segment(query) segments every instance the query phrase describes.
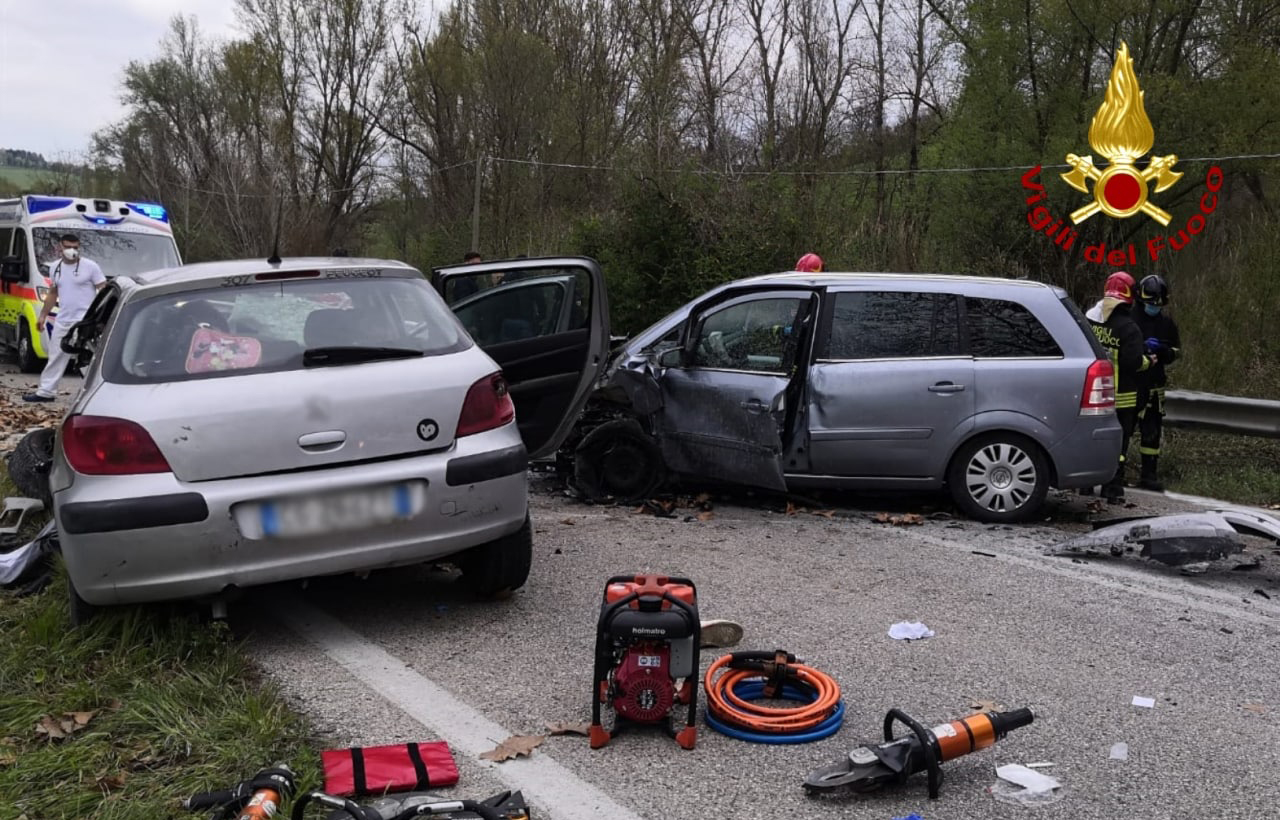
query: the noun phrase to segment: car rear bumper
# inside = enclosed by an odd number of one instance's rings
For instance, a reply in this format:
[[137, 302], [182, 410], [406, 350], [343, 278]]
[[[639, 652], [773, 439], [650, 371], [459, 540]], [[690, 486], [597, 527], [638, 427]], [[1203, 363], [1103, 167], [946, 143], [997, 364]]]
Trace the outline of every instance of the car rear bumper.
[[1062, 489], [1073, 489], [1103, 484], [1115, 475], [1121, 448], [1122, 429], [1115, 415], [1111, 414], [1090, 419], [1084, 416], [1070, 432], [1054, 445], [1049, 453], [1055, 464], [1058, 479], [1056, 485]]
[[[228, 589], [323, 575], [370, 570], [443, 558], [519, 530], [527, 514], [527, 456], [514, 423], [502, 428], [457, 440], [448, 451], [410, 458], [259, 477], [184, 483], [171, 474], [127, 476], [75, 476], [71, 485], [53, 495], [61, 545], [71, 580], [86, 603], [104, 605], [199, 597]], [[266, 499], [312, 496], [407, 482], [425, 483], [424, 501], [414, 517], [359, 529], [286, 539], [265, 537], [244, 525], [247, 504]]]

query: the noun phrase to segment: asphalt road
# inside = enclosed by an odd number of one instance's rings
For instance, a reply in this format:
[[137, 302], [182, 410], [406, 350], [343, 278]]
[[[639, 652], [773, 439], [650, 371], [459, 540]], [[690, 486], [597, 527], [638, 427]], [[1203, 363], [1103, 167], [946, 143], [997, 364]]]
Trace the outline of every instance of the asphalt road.
[[[900, 818], [915, 813], [928, 820], [1038, 816], [1087, 820], [1277, 817], [1280, 758], [1280, 557], [1274, 544], [1249, 538], [1249, 556], [1261, 556], [1261, 568], [1191, 577], [1129, 560], [1077, 562], [1043, 552], [1098, 517], [1148, 515], [1188, 508], [1187, 503], [1131, 493], [1132, 505], [1091, 512], [1082, 498], [1058, 496], [1044, 523], [1003, 529], [930, 515], [938, 499], [839, 498], [823, 504], [837, 515], [785, 514], [777, 501], [716, 499], [711, 520], [699, 521], [689, 509], [668, 518], [570, 502], [542, 480], [534, 480], [535, 559], [529, 584], [506, 602], [478, 603], [461, 593], [447, 569], [423, 568], [277, 587], [232, 606], [233, 622], [247, 633], [261, 667], [309, 717], [329, 748], [442, 738], [452, 744], [461, 782], [441, 795], [480, 798], [512, 786], [524, 786], [539, 820], [598, 818]], [[787, 649], [837, 678], [848, 710], [843, 729], [830, 739], [800, 746], [758, 746], [718, 735], [700, 722], [697, 749], [685, 752], [660, 734], [628, 734], [593, 752], [581, 736], [551, 736], [528, 757], [493, 765], [478, 756], [510, 734], [542, 734], [548, 721], [588, 721], [593, 633], [603, 583], [611, 574], [658, 572], [687, 575], [698, 583], [703, 618], [732, 617], [747, 628], [741, 649]], [[799, 786], [807, 772], [878, 736], [885, 711], [898, 706], [930, 726], [969, 713], [977, 699], [1034, 710], [1035, 721], [989, 749], [946, 763], [942, 797], [929, 801], [924, 775], [875, 796], [812, 799]], [[990, 793], [998, 764], [1052, 762], [1041, 771], [1062, 781], [1056, 802], [1036, 808], [997, 802]], [[908, 644], [887, 637], [891, 623], [920, 619], [937, 635]], [[35, 381], [0, 365], [0, 390], [13, 401]], [[920, 525], [896, 526], [871, 520], [883, 509], [925, 514]], [[1128, 760], [1108, 759], [1116, 742], [1128, 743]], [[1153, 710], [1131, 705], [1134, 695], [1155, 698]], [[702, 668], [722, 653], [707, 649]]]
[[[943, 518], [908, 527], [875, 523], [868, 515], [884, 505], [873, 500], [829, 518], [806, 512], [788, 515], [763, 504], [717, 503], [709, 521], [660, 518], [626, 509], [585, 506], [556, 496], [535, 481], [536, 551], [531, 582], [507, 602], [480, 604], [465, 598], [446, 571], [423, 570], [314, 582], [303, 593], [287, 590], [255, 620], [263, 664], [334, 747], [435, 739], [443, 726], [462, 771], [461, 783], [441, 793], [483, 798], [513, 781], [538, 786], [534, 817], [609, 816], [611, 806], [645, 818], [899, 818], [1017, 818], [1031, 813], [1060, 818], [1275, 818], [1280, 717], [1280, 560], [1270, 543], [1250, 540], [1250, 553], [1264, 556], [1262, 568], [1192, 577], [1127, 560], [1079, 562], [1042, 554], [1045, 547], [1089, 526], [1083, 499], [1059, 500], [1048, 523], [1001, 529]], [[611, 574], [647, 571], [689, 575], [699, 586], [701, 615], [737, 619], [747, 630], [741, 649], [788, 649], [838, 679], [848, 708], [843, 729], [830, 739], [800, 746], [755, 745], [720, 736], [700, 722], [697, 749], [685, 752], [661, 734], [628, 734], [593, 752], [581, 736], [550, 737], [528, 757], [493, 765], [480, 760], [471, 718], [490, 720], [489, 733], [542, 734], [546, 722], [589, 719], [593, 630], [603, 583]], [[968, 713], [975, 699], [1034, 710], [1035, 722], [989, 749], [948, 763], [941, 799], [929, 801], [924, 776], [872, 797], [810, 798], [799, 785], [807, 772], [878, 736], [886, 710], [898, 706], [930, 726]], [[1057, 802], [1033, 808], [997, 802], [990, 793], [997, 764], [1052, 762], [1044, 771], [1062, 782]], [[888, 627], [901, 620], [923, 620], [937, 635], [910, 644], [889, 639]], [[1153, 514], [1181, 506], [1145, 497], [1133, 508], [1112, 507], [1106, 514]], [[574, 808], [594, 795], [614, 801], [581, 814]], [[892, 507], [927, 511], [928, 498], [893, 503]], [[1128, 743], [1128, 760], [1108, 759], [1116, 742]], [[1134, 695], [1155, 698], [1154, 709], [1132, 706]], [[550, 772], [535, 770], [536, 761], [559, 765]], [[722, 653], [707, 649], [702, 668]], [[482, 746], [505, 739], [481, 734]]]

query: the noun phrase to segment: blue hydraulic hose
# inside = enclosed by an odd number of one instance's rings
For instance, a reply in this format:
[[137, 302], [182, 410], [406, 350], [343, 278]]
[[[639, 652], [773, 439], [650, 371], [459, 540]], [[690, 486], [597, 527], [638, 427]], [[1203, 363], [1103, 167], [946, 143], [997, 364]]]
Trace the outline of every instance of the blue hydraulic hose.
[[[781, 733], [769, 733], [755, 732], [728, 725], [717, 718], [709, 706], [705, 712], [705, 719], [708, 726], [720, 733], [733, 738], [750, 742], [774, 745], [799, 744], [823, 739], [832, 735], [841, 727], [845, 711], [844, 699], [840, 699], [831, 715], [817, 726], [803, 732]], [[733, 687], [733, 693], [742, 700], [761, 699], [764, 695], [765, 683], [763, 678], [753, 678], [739, 683]], [[812, 703], [818, 699], [815, 692], [801, 690], [795, 687], [784, 685], [781, 693], [784, 699]]]

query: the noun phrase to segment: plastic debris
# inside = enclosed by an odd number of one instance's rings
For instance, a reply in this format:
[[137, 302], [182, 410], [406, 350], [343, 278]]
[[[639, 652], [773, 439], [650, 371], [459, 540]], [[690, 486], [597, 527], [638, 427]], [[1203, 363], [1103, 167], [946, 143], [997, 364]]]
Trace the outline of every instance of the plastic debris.
[[1132, 705], [1140, 707], [1150, 708], [1154, 708], [1156, 699], [1147, 697], [1133, 696]]
[[1060, 556], [1098, 557], [1131, 555], [1170, 566], [1192, 568], [1206, 562], [1218, 561], [1243, 551], [1244, 545], [1237, 531], [1221, 513], [1205, 512], [1162, 516], [1123, 521], [1101, 527], [1093, 532], [1075, 537], [1050, 549], [1049, 554]]
[[1123, 761], [1128, 759], [1128, 747], [1126, 742], [1118, 742], [1111, 747], [1110, 752], [1109, 759], [1114, 760], [1119, 760]]
[[1027, 764], [1025, 765], [1029, 768], [1035, 769], [1042, 768], [1046, 768], [1054, 766], [1055, 764], [1051, 762], [1036, 762]]
[[935, 636], [935, 632], [920, 622], [904, 622], [895, 623], [891, 626], [888, 633], [891, 638], [898, 640], [916, 640]]
[[999, 779], [990, 789], [994, 798], [1002, 802], [1026, 805], [1037, 805], [1054, 802], [1060, 797], [1061, 784], [1056, 778], [1050, 777], [1021, 764], [1008, 764], [995, 769]]
[[997, 768], [996, 772], [998, 777], [1034, 792], [1045, 792], [1060, 787], [1060, 783], [1054, 778], [1035, 771], [1026, 766], [1018, 764], [1007, 764]]
[[896, 817], [892, 820], [925, 820], [922, 816], [914, 813], [903, 817]]
[[1034, 792], [1028, 789], [1001, 780], [997, 780], [988, 790], [997, 801], [1014, 805], [1031, 806], [1039, 806], [1057, 802], [1061, 796], [1061, 790], [1055, 789], [1042, 792]]

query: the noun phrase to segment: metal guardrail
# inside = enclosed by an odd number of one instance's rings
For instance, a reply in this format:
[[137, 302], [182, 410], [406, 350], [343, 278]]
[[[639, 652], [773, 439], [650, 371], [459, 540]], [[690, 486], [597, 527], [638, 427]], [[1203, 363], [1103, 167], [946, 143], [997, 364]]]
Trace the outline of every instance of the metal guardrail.
[[1237, 397], [1195, 391], [1169, 390], [1166, 394], [1164, 423], [1174, 427], [1211, 430], [1222, 432], [1280, 439], [1280, 401]]

